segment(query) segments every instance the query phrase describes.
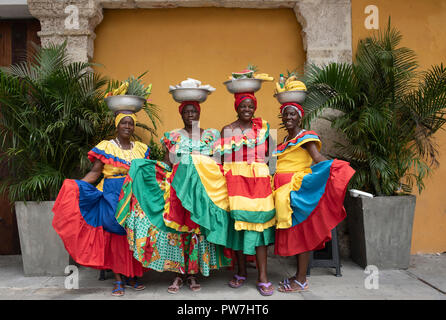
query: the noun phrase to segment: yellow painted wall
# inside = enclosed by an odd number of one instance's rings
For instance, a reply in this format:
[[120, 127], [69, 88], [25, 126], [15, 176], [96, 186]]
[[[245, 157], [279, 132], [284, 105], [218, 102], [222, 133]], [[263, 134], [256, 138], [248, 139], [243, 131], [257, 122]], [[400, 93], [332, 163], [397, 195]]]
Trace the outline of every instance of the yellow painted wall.
[[[217, 89], [202, 106], [201, 124], [203, 128], [213, 127], [219, 129], [225, 124], [235, 119], [232, 96], [226, 90], [223, 84], [230, 72], [241, 70], [249, 63], [257, 64], [262, 72], [266, 72], [275, 77], [289, 69], [303, 66], [305, 58], [300, 35], [301, 28], [292, 9], [256, 10], [250, 9], [202, 8], [177, 8], [171, 9], [123, 10], [105, 10], [103, 20], [96, 30], [94, 61], [103, 64], [106, 68], [95, 68], [100, 72], [117, 79], [124, 79], [130, 74], [136, 75], [147, 69], [150, 74], [144, 78], [147, 83], [153, 82], [152, 101], [160, 106], [163, 123], [158, 130], [159, 136], [165, 131], [180, 127], [182, 123], [175, 103], [168, 92], [168, 86], [176, 84], [188, 77], [199, 79], [205, 84], [210, 84]], [[354, 51], [358, 40], [373, 32], [364, 28], [364, 8], [371, 4], [378, 5], [381, 29], [386, 26], [388, 15], [392, 16], [392, 22], [403, 34], [403, 45], [412, 48], [418, 54], [421, 70], [433, 64], [446, 61], [446, 0], [373, 0], [352, 0], [352, 42]], [[426, 189], [418, 197], [413, 230], [412, 253], [446, 252], [446, 202], [444, 182], [446, 178], [446, 132], [440, 132], [436, 136], [440, 152], [440, 167], [426, 183]], [[279, 104], [272, 96], [274, 83], [266, 83], [258, 93], [259, 107], [257, 114], [268, 120], [274, 129], [280, 124], [277, 116]]]
[[[356, 50], [356, 44], [359, 39], [369, 35], [371, 31], [366, 29], [364, 25], [364, 20], [367, 15], [363, 12], [367, 5], [376, 5], [379, 10], [379, 18], [380, 28], [385, 28], [390, 14], [393, 25], [404, 35], [401, 45], [411, 48], [417, 53], [420, 69], [425, 70], [434, 64], [446, 63], [446, 1], [442, 0], [357, 0], [352, 0], [352, 29], [353, 49]], [[412, 253], [430, 253], [446, 251], [446, 132], [442, 131], [436, 134], [436, 139], [440, 153], [440, 166], [426, 182], [426, 189], [417, 198], [417, 202], [414, 222], [412, 244]]]
[[[175, 9], [105, 10], [103, 22], [95, 29], [96, 36], [94, 52], [94, 62], [102, 63], [106, 68], [95, 68], [101, 73], [117, 79], [125, 79], [130, 74], [137, 75], [146, 70], [150, 71], [144, 78], [146, 83], [153, 83], [152, 96], [153, 102], [161, 107], [162, 126], [158, 130], [159, 136], [166, 131], [184, 126], [178, 111], [178, 105], [168, 92], [169, 85], [175, 85], [189, 77], [200, 80], [204, 84], [210, 84], [216, 89], [202, 105], [201, 128], [213, 127], [219, 130], [225, 125], [236, 119], [233, 95], [229, 93], [223, 83], [232, 72], [243, 70], [250, 63], [258, 66], [259, 72], [271, 74], [277, 79], [278, 75], [296, 67], [302, 68], [305, 58], [300, 34], [301, 30], [292, 9], [263, 10], [212, 8], [177, 8]], [[258, 110], [255, 114], [268, 120], [273, 128], [277, 128], [279, 123], [277, 116], [280, 105], [273, 96], [274, 82], [265, 82], [261, 90], [256, 93], [258, 101]]]

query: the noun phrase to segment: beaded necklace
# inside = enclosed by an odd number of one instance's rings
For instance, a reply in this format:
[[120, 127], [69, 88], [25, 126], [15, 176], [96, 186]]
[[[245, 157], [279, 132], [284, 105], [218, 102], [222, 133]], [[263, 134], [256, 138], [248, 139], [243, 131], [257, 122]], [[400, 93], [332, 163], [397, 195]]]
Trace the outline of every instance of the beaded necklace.
[[134, 142], [132, 141], [130, 142], [131, 146], [131, 148], [129, 149], [124, 149], [120, 143], [118, 138], [116, 138], [112, 140], [123, 152], [124, 156], [124, 160], [130, 164], [135, 157], [135, 156], [133, 152], [134, 146]]

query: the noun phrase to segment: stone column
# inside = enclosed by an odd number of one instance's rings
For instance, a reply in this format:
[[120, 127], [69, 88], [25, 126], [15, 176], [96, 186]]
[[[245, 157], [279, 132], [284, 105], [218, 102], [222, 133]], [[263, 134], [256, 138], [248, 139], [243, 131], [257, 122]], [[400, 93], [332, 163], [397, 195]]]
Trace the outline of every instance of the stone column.
[[[298, 21], [302, 27], [302, 36], [306, 59], [307, 64], [315, 64], [321, 66], [332, 62], [343, 63], [347, 63], [352, 61], [352, 40], [351, 17], [351, 0], [297, 0], [294, 9]], [[320, 134], [323, 140], [323, 153], [332, 155], [336, 155], [335, 143], [344, 141], [341, 135], [330, 127], [329, 121], [319, 118], [312, 122], [311, 127], [313, 130]], [[334, 115], [338, 112], [334, 110], [327, 110], [322, 116]]]
[[58, 44], [67, 41], [67, 52], [72, 60], [86, 62], [92, 59], [93, 55], [95, 34], [94, 29], [102, 20], [102, 8], [96, 0], [28, 0], [29, 12], [41, 22], [41, 30], [38, 34], [40, 38], [43, 47], [47, 46], [51, 43]]
[[307, 63], [314, 63], [320, 65], [332, 62], [351, 62], [352, 56], [352, 52], [351, 5], [351, 0], [297, 0], [294, 9], [298, 22], [301, 24], [304, 49], [307, 55]]

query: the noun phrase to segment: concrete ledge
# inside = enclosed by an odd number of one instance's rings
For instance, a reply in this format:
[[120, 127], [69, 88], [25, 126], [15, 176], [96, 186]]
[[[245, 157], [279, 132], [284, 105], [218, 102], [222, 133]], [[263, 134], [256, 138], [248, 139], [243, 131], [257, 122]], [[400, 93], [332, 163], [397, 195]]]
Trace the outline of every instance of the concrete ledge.
[[52, 226], [53, 213], [51, 211], [54, 201], [45, 201], [40, 203], [34, 202], [16, 202], [15, 204], [20, 241], [23, 263], [24, 276], [37, 276], [48, 275], [52, 276], [59, 275], [64, 275], [65, 267], [69, 265], [69, 255], [65, 249], [62, 241]]

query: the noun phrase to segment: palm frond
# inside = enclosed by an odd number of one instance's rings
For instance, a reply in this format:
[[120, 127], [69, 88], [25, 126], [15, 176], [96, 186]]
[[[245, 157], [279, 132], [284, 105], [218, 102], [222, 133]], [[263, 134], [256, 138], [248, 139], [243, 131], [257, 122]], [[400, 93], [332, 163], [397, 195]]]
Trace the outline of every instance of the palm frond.
[[[66, 44], [40, 48], [34, 45], [34, 53], [29, 63], [23, 63], [0, 69], [0, 133], [2, 138], [0, 142], [0, 159], [8, 168], [11, 177], [0, 180], [0, 190], [9, 190], [9, 201], [24, 200], [54, 200], [64, 179], [68, 177], [73, 178], [81, 178], [91, 166], [86, 155], [91, 148], [102, 140], [111, 138], [115, 133], [113, 115], [106, 106], [103, 100], [105, 88], [110, 85], [108, 79], [93, 72], [91, 63], [70, 62], [66, 53]], [[147, 111], [151, 116], [152, 122], [156, 125], [159, 118], [156, 106], [148, 106]], [[154, 129], [148, 126], [141, 127], [154, 135]]]

